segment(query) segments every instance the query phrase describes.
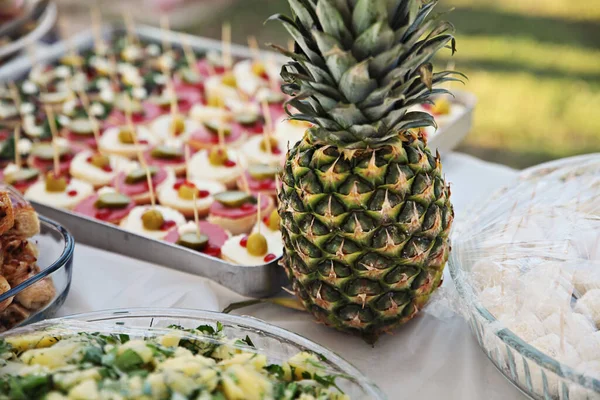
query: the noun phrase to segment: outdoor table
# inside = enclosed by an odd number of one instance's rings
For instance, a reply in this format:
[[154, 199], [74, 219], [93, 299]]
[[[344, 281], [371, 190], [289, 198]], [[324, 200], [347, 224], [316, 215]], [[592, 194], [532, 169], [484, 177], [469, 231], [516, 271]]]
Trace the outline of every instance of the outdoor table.
[[[372, 347], [357, 337], [350, 336], [316, 324], [309, 314], [269, 304], [257, 305], [236, 312], [256, 317], [304, 336], [334, 351], [353, 364], [377, 384], [391, 400], [412, 399], [518, 399], [523, 397], [495, 368], [478, 346], [465, 321], [454, 309], [456, 293], [447, 268], [444, 283], [429, 305], [413, 320], [390, 335], [385, 335]], [[73, 279], [69, 296], [59, 312], [59, 316], [77, 313], [118, 308], [149, 307], [169, 307], [202, 309], [220, 311], [231, 303], [241, 301], [245, 298], [207, 279], [77, 244], [75, 253]], [[443, 157], [444, 171], [451, 186], [457, 221], [468, 212], [470, 204], [492, 194], [494, 190], [516, 178], [516, 171], [504, 166], [488, 163], [460, 153], [449, 153]]]

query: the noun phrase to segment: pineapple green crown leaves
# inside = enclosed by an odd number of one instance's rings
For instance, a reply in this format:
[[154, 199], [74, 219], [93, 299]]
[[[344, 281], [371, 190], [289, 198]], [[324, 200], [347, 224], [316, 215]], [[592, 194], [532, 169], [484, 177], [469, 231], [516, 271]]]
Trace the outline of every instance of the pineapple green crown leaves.
[[450, 93], [445, 88], [434, 87], [445, 82], [460, 81], [465, 75], [454, 71], [433, 72], [431, 61], [436, 52], [447, 46], [455, 53], [454, 28], [450, 23], [429, 15], [438, 1], [423, 4], [421, 0], [288, 0], [292, 10], [293, 18], [279, 14], [270, 18], [280, 21], [295, 40], [295, 52], [274, 46], [282, 53], [292, 59], [282, 69], [283, 91], [292, 97], [287, 103], [298, 111], [293, 115], [288, 111], [292, 118], [310, 122], [316, 125], [307, 132], [312, 141], [350, 148], [376, 148], [395, 140], [409, 129], [436, 125], [433, 118], [429, 113], [408, 110], [414, 105], [431, 102], [433, 96]]

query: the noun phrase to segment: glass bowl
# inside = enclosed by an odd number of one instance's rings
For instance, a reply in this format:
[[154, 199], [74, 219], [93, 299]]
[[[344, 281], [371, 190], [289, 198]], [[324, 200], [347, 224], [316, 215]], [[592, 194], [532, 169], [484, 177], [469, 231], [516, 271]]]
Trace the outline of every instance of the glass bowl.
[[387, 398], [378, 387], [352, 365], [331, 351], [303, 337], [252, 317], [232, 315], [201, 310], [156, 308], [137, 308], [133, 309], [120, 309], [78, 314], [58, 319], [43, 321], [38, 325], [28, 326], [11, 331], [10, 335], [56, 324], [82, 321], [100, 323], [96, 328], [106, 333], [106, 329], [118, 331], [122, 329], [166, 328], [170, 325], [174, 324], [188, 328], [194, 328], [200, 325], [209, 324], [214, 326], [218, 323], [223, 324], [223, 333], [227, 339], [238, 339], [248, 336], [254, 344], [258, 352], [266, 355], [270, 362], [282, 362], [301, 352], [305, 351], [320, 355], [327, 372], [339, 376], [335, 383], [352, 399], [369, 400], [383, 400]]
[[[580, 201], [591, 201], [593, 211], [597, 213], [599, 203], [595, 202], [600, 192], [594, 180], [598, 180], [600, 168], [600, 154], [568, 158], [544, 164], [522, 171], [512, 184], [501, 189], [487, 201], [473, 207], [468, 216], [456, 226], [452, 236], [453, 251], [449, 259], [449, 269], [459, 295], [459, 306], [480, 346], [486, 355], [503, 375], [524, 394], [537, 400], [577, 400], [600, 399], [600, 381], [575, 365], [559, 361], [556, 357], [535, 347], [511, 330], [484, 305], [474, 280], [472, 270], [476, 263], [486, 257], [485, 239], [492, 238], [498, 247], [506, 246], [510, 261], [522, 267], [528, 265], [535, 269], [537, 260], [545, 258], [566, 265], [581, 263], [581, 259], [556, 246], [565, 238], [536, 241], [525, 238], [515, 239], [516, 233], [511, 232], [512, 239], [502, 241], [506, 232], [495, 228], [500, 224], [508, 225], [507, 221], [514, 217], [523, 219], [522, 215], [533, 214], [519, 214], [520, 209], [548, 210], [548, 215], [563, 213], [573, 221], [582, 221], [575, 216]], [[565, 302], [573, 306], [579, 295], [571, 289], [571, 298]], [[503, 287], [500, 309], [510, 301]], [[561, 232], [543, 232], [546, 237], [561, 236]], [[582, 229], [575, 222], [568, 229]], [[510, 282], [504, 281], [508, 292]], [[532, 291], [536, 282], [530, 282]]]
[[[10, 309], [11, 306], [0, 313], [0, 328], [4, 330], [35, 322], [52, 317], [64, 302], [69, 292], [72, 275], [72, 267], [75, 242], [70, 233], [63, 227], [57, 223], [39, 215], [40, 225], [40, 233], [29, 240], [36, 245], [39, 251], [37, 262], [40, 272], [4, 293], [0, 294], [0, 302], [17, 295], [35, 283], [45, 278], [51, 279], [55, 288], [55, 295], [49, 302], [42, 307], [34, 311], [29, 311], [22, 307]], [[26, 317], [25, 313], [30, 313]]]

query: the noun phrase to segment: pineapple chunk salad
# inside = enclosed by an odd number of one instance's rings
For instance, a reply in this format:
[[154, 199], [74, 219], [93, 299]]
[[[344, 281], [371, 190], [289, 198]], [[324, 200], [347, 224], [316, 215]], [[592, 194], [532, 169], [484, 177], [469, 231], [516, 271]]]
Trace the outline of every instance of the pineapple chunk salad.
[[269, 364], [266, 356], [259, 353], [249, 337], [241, 340], [228, 341], [222, 332], [222, 324], [215, 328], [206, 324], [190, 330], [175, 325], [153, 332], [148, 330], [137, 332], [123, 329], [120, 333], [107, 333], [100, 331], [66, 328], [60, 324], [37, 331], [0, 338], [0, 399], [85, 400], [167, 399], [172, 400], [194, 399], [199, 400], [350, 400], [335, 384], [336, 376], [328, 373], [319, 356], [303, 352], [280, 364]]

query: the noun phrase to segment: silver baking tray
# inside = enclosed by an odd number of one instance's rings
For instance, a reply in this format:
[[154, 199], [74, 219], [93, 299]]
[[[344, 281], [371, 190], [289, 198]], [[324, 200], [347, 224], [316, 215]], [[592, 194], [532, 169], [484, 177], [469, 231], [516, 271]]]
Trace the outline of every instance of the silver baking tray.
[[[38, 203], [31, 202], [39, 213], [61, 223], [70, 231], [78, 242], [91, 246], [211, 279], [243, 295], [254, 297], [265, 297], [278, 293], [287, 282], [284, 271], [278, 264], [279, 260], [275, 260], [267, 264], [258, 266], [239, 266], [165, 242], [147, 238], [106, 223], [67, 211]], [[430, 146], [442, 152], [452, 150], [470, 130], [475, 99], [473, 95], [465, 92], [458, 92], [455, 99], [465, 106], [465, 113], [438, 131], [430, 140]], [[135, 29], [140, 39], [160, 43], [166, 39], [176, 47], [180, 47], [181, 34], [196, 51], [221, 50], [221, 42], [215, 40], [171, 32], [164, 32], [160, 29], [146, 26], [139, 26]], [[0, 82], [22, 79], [31, 68], [31, 61], [26, 57], [17, 59], [0, 69]], [[60, 42], [47, 48], [37, 59], [42, 62], [51, 62], [58, 59], [69, 50], [66, 43]], [[93, 36], [91, 32], [84, 32], [71, 38], [70, 44], [80, 50], [92, 48], [93, 44]], [[247, 47], [232, 45], [232, 56], [248, 59], [252, 54]], [[106, 27], [103, 32], [107, 39], [113, 35], [125, 33], [125, 28], [116, 25]], [[276, 59], [286, 62], [284, 58], [276, 54]]]

